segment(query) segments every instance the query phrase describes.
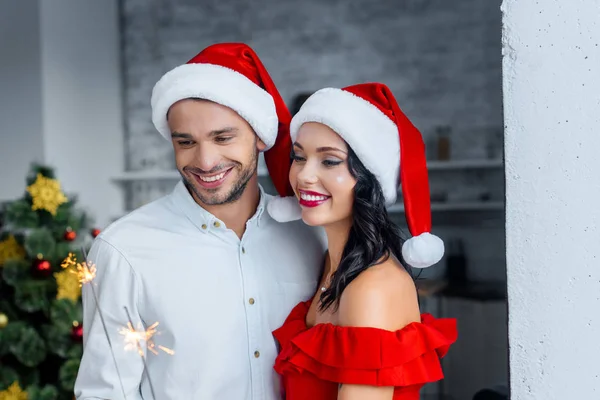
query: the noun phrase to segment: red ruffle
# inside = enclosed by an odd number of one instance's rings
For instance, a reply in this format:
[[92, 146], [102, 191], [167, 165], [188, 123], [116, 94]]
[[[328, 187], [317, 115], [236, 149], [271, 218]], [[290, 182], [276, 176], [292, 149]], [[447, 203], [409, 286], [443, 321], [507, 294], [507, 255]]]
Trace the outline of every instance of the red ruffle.
[[311, 300], [299, 303], [296, 307], [294, 307], [282, 326], [273, 332], [273, 335], [282, 349], [296, 336], [307, 329], [305, 321], [310, 306]]
[[275, 337], [279, 342], [282, 349], [275, 363], [275, 370], [281, 374], [306, 371], [323, 380], [339, 383], [405, 387], [437, 381], [443, 378], [440, 360], [457, 337], [456, 323], [455, 319], [437, 319], [428, 314], [423, 314], [421, 323], [412, 323], [395, 332], [370, 327], [342, 327], [329, 324], [319, 324], [311, 328], [306, 327], [305, 318], [311, 302], [298, 304], [282, 327], [274, 332]]

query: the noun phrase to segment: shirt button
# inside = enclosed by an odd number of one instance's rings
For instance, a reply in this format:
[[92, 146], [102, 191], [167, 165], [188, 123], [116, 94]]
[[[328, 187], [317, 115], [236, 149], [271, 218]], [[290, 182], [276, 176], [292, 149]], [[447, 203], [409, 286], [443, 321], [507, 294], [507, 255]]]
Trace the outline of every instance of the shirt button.
[[206, 224], [202, 224], [201, 228], [202, 226], [202, 229], [207, 229], [207, 225]]
[[220, 223], [219, 221], [215, 221], [213, 224], [215, 228], [216, 226], [216, 228], [220, 227]]
[[249, 304], [252, 305], [255, 303], [255, 300], [252, 298], [249, 299]]
[[242, 253], [245, 254], [245, 252], [246, 252], [244, 247], [242, 247]]
[[259, 351], [255, 351], [254, 353], [254, 357], [257, 358], [261, 357], [260, 356], [260, 352]]

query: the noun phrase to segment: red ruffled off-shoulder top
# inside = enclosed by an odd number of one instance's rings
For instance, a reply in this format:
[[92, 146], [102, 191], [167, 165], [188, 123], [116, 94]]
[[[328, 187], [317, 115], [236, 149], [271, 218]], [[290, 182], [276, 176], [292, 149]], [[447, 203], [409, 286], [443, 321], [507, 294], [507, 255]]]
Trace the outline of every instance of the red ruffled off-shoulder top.
[[456, 319], [437, 319], [429, 314], [422, 314], [420, 323], [414, 322], [395, 332], [376, 328], [364, 327], [343, 327], [330, 324], [318, 324], [310, 328], [305, 323], [311, 301], [297, 304], [282, 326], [273, 333], [280, 346], [281, 350], [276, 360], [274, 368], [282, 376], [282, 386], [285, 400], [337, 400], [339, 384], [357, 384], [379, 386], [395, 386], [393, 400], [419, 400], [419, 390], [427, 383], [441, 380], [443, 376], [440, 360], [457, 339]]

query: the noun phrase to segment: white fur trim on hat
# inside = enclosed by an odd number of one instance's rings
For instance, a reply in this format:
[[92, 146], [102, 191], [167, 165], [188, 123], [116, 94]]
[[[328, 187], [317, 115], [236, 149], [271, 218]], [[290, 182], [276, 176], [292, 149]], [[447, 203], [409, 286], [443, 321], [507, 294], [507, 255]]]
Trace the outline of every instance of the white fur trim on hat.
[[427, 232], [426, 232], [409, 239], [402, 245], [402, 255], [405, 261], [411, 266], [415, 268], [426, 268], [435, 264], [440, 261], [444, 253], [444, 243], [440, 238]]
[[400, 156], [400, 146], [398, 128], [394, 122], [371, 103], [349, 92], [340, 89], [326, 88], [315, 92], [303, 105], [300, 110], [292, 119], [290, 130], [292, 140], [295, 141], [300, 127], [306, 122], [317, 122], [328, 126], [345, 140], [368, 170], [375, 175], [381, 185], [387, 205], [391, 205], [396, 201], [399, 182]]
[[153, 89], [151, 101], [152, 109], [152, 119], [156, 128], [166, 140], [171, 140], [171, 133], [167, 120], [167, 113], [171, 106], [178, 101], [189, 98], [199, 98], [209, 100], [230, 108], [236, 112], [249, 123], [259, 137], [266, 145], [268, 149], [274, 145], [278, 130], [278, 119], [274, 101], [271, 95], [242, 74], [222, 66], [211, 64], [183, 64], [166, 73], [156, 84]]
[[275, 220], [279, 222], [286, 222], [293, 221], [301, 219], [301, 215], [302, 211], [297, 198], [293, 196], [289, 196], [287, 197], [275, 197], [271, 199], [267, 205], [267, 209], [270, 216]]

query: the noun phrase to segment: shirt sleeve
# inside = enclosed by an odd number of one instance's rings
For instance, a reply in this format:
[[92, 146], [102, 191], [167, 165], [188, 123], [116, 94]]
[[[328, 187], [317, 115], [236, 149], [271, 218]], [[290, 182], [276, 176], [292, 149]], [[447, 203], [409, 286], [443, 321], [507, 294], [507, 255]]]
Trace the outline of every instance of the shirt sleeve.
[[[125, 336], [121, 334], [120, 330], [127, 327], [128, 317], [125, 308], [126, 306], [136, 329], [142, 327], [137, 302], [140, 286], [134, 271], [124, 255], [110, 244], [99, 237], [95, 240], [87, 259], [96, 265], [96, 277], [92, 282], [84, 285], [82, 289], [83, 317], [83, 354], [75, 386], [76, 400], [124, 399], [124, 391], [128, 400], [141, 400], [140, 387], [143, 371], [143, 362], [135, 346], [126, 347]], [[106, 331], [103, 325], [102, 316], [106, 325]]]

